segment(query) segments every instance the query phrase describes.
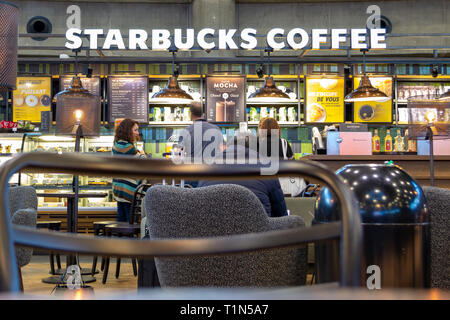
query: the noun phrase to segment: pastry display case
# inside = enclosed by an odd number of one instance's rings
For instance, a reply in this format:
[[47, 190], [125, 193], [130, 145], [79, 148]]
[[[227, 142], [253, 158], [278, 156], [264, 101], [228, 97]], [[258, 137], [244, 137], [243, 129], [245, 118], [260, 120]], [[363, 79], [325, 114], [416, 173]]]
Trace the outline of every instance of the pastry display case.
[[[46, 193], [50, 193], [67, 192], [72, 190], [73, 176], [68, 174], [54, 173], [21, 173], [19, 179], [20, 185], [30, 185], [35, 187], [37, 192]], [[74, 152], [75, 148], [75, 138], [68, 136], [62, 136], [35, 134], [25, 134], [23, 138], [23, 152], [36, 152], [34, 151], [59, 153]], [[112, 178], [106, 177], [93, 177], [79, 176], [80, 192], [99, 192], [108, 194], [103, 198], [86, 198], [80, 199], [79, 207], [98, 208], [115, 207], [116, 203], [113, 198], [112, 193]], [[99, 153], [111, 154], [114, 136], [110, 135], [105, 136], [82, 138], [80, 144], [80, 152]], [[48, 208], [66, 207], [66, 199], [54, 197], [38, 197], [39, 207]]]
[[[21, 153], [22, 149], [22, 145], [23, 135], [22, 133], [2, 133], [0, 136], [0, 165], [9, 160], [16, 155]], [[18, 184], [19, 180], [19, 174], [14, 174], [10, 180], [10, 184]]]

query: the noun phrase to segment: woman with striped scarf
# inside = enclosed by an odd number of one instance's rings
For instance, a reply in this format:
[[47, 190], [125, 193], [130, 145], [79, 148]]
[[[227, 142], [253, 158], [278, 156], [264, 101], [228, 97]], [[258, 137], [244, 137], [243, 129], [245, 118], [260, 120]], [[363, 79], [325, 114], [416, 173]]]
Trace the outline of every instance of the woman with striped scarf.
[[[136, 142], [139, 141], [139, 124], [137, 121], [130, 119], [125, 119], [120, 122], [115, 131], [114, 144], [112, 151], [113, 155], [141, 156], [145, 156], [144, 152], [137, 149]], [[114, 198], [117, 202], [117, 213], [118, 211], [117, 221], [129, 221], [131, 206], [135, 190], [139, 183], [139, 181], [123, 178], [116, 179], [113, 179], [113, 192]]]

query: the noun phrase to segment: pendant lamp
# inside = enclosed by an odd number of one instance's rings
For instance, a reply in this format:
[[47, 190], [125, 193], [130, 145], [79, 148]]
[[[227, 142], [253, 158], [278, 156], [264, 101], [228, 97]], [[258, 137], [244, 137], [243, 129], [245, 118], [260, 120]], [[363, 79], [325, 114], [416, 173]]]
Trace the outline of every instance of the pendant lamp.
[[383, 102], [387, 101], [391, 98], [384, 93], [378, 89], [372, 86], [369, 78], [366, 74], [366, 65], [365, 54], [368, 49], [364, 49], [360, 51], [364, 52], [363, 53], [363, 74], [358, 88], [346, 96], [344, 100], [346, 102], [370, 102], [368, 101]]
[[192, 102], [193, 100], [192, 96], [180, 88], [177, 81], [177, 76], [175, 73], [175, 68], [174, 57], [177, 50], [173, 45], [169, 49], [170, 52], [172, 52], [172, 76], [169, 78], [167, 86], [158, 92], [153, 95], [151, 100], [154, 102], [184, 104]]
[[247, 102], [289, 102], [291, 97], [276, 87], [273, 77], [270, 76], [271, 71], [270, 60], [270, 52], [274, 50], [271, 48], [266, 48], [265, 52], [268, 52], [268, 75], [265, 79], [264, 86], [253, 93], [248, 97]]
[[[76, 55], [75, 67], [76, 71], [70, 85], [66, 90], [62, 91], [55, 95], [56, 101], [56, 135], [68, 135], [99, 136], [100, 132], [100, 115], [101, 111], [100, 106], [100, 97], [92, 94], [87, 90], [83, 88], [81, 80], [78, 76], [78, 61]], [[80, 127], [82, 127], [82, 132], [77, 132]]]

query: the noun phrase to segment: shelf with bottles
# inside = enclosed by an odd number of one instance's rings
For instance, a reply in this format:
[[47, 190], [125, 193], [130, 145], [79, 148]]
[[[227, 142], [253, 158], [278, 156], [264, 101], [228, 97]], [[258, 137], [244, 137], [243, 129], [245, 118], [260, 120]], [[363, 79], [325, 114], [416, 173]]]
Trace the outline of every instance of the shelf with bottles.
[[408, 100], [407, 99], [412, 96], [424, 96], [425, 98], [443, 94], [448, 90], [450, 90], [450, 82], [440, 80], [440, 81], [428, 79], [428, 81], [417, 81], [417, 79], [413, 80], [402, 79], [397, 81], [397, 90], [396, 103], [402, 105], [407, 104]]
[[408, 128], [403, 127], [379, 127], [377, 128], [373, 127], [368, 130], [372, 133], [372, 151], [374, 155], [381, 154], [413, 155], [417, 154], [417, 141], [408, 135]]

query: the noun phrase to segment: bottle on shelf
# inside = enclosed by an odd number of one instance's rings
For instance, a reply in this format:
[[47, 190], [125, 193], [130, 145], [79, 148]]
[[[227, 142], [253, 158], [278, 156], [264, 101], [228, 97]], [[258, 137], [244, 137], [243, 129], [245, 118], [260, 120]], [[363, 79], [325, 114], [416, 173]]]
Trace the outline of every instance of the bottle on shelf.
[[397, 129], [397, 134], [395, 138], [394, 149], [395, 152], [403, 152], [404, 150], [404, 140], [402, 136], [401, 137], [401, 133], [400, 129]]
[[374, 153], [379, 152], [380, 152], [380, 137], [378, 135], [378, 130], [376, 129], [375, 128], [374, 133], [372, 139], [372, 150]]
[[384, 144], [385, 148], [385, 152], [388, 153], [392, 152], [392, 138], [390, 134], [390, 129], [387, 129], [386, 131], [385, 142]]
[[404, 142], [405, 146], [404, 147], [405, 151], [412, 152], [417, 152], [417, 149], [416, 140], [415, 140], [410, 137], [409, 136], [408, 129], [406, 129], [405, 132]]

